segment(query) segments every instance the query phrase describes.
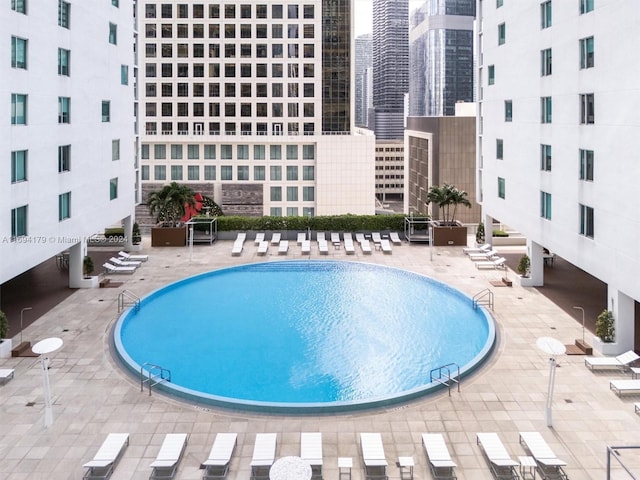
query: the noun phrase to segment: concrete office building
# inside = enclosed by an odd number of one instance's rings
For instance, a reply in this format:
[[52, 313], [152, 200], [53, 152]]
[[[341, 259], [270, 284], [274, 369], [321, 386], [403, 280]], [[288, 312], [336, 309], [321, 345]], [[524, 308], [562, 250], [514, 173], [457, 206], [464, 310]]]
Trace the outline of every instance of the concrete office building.
[[376, 143], [376, 172], [375, 176], [376, 190], [376, 198], [383, 203], [389, 200], [401, 200], [404, 192], [404, 140], [378, 140]]
[[355, 125], [361, 127], [367, 127], [367, 114], [368, 108], [366, 78], [366, 70], [372, 67], [372, 38], [371, 34], [365, 34], [355, 38]]
[[638, 318], [640, 253], [638, 249], [640, 198], [637, 194], [639, 173], [640, 129], [638, 79], [640, 75], [640, 57], [635, 53], [639, 38], [640, 11], [636, 0], [592, 0], [528, 2], [498, 2], [485, 0], [477, 2], [478, 24], [479, 94], [477, 171], [480, 188], [478, 195], [487, 225], [497, 218], [528, 237], [527, 252], [531, 259], [531, 284], [544, 285], [543, 253], [545, 248], [607, 284], [607, 301], [601, 307], [612, 311], [615, 319], [615, 345], [593, 345], [612, 353], [640, 348], [640, 324]]
[[142, 21], [140, 50], [145, 62], [141, 72], [142, 176], [146, 193], [172, 181], [189, 184], [212, 195], [226, 213], [286, 216], [343, 214], [372, 214], [375, 208], [374, 177], [374, 138], [372, 133], [354, 128], [353, 0], [312, 0], [248, 2], [233, 0], [176, 3], [141, 0]]
[[441, 2], [426, 2], [423, 6], [412, 13], [410, 35], [409, 116], [444, 116], [455, 115], [455, 103], [474, 101], [474, 67], [473, 56], [475, 0], [445, 0]]
[[126, 231], [131, 231], [136, 189], [134, 94], [134, 2], [126, 0], [69, 2], [61, 0], [38, 1], [12, 0], [1, 3], [0, 12], [0, 58], [7, 59], [0, 64], [0, 98], [4, 100], [5, 123], [0, 131], [0, 156], [4, 159], [0, 173], [0, 284], [65, 251], [69, 252], [69, 286], [74, 287], [88, 286], [83, 277], [82, 266], [88, 237], [115, 223], [124, 222]]
[[404, 96], [408, 92], [409, 50], [408, 32], [409, 20], [408, 16], [409, 0], [373, 0], [373, 103], [375, 123], [373, 127], [377, 138], [381, 140], [402, 139], [405, 119]]

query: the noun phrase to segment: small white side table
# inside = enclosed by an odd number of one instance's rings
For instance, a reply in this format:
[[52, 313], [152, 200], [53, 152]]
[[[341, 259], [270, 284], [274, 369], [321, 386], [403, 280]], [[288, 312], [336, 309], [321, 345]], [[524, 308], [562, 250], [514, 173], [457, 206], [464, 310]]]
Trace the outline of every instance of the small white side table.
[[413, 480], [413, 476], [414, 462], [413, 457], [398, 457], [398, 465], [400, 472], [400, 480]]
[[352, 458], [350, 457], [339, 457], [338, 460], [339, 480], [343, 480], [343, 476], [351, 480]]
[[632, 379], [637, 379], [640, 374], [640, 367], [632, 367], [630, 368], [632, 375]]
[[519, 456], [518, 459], [520, 463], [520, 472], [522, 480], [535, 480], [536, 476], [536, 469], [537, 465], [535, 459], [530, 456]]

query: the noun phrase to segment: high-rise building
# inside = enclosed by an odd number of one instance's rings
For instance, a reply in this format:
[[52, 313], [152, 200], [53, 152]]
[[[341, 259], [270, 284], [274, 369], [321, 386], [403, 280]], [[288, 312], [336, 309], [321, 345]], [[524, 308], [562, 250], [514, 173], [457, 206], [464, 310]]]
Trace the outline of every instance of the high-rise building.
[[640, 58], [636, 53], [640, 32], [638, 28], [638, 4], [636, 0], [597, 0], [525, 2], [478, 1], [478, 50], [479, 70], [478, 155], [477, 162], [480, 199], [487, 226], [495, 219], [522, 233], [527, 239], [527, 253], [531, 260], [530, 284], [544, 285], [544, 248], [607, 284], [607, 297], [599, 308], [612, 311], [615, 319], [615, 344], [607, 346], [610, 354], [640, 348], [640, 284], [637, 280], [640, 263], [638, 214], [640, 203], [637, 193], [639, 176], [640, 126], [637, 108], [640, 103]]
[[372, 38], [371, 34], [365, 34], [355, 38], [355, 125], [364, 127], [368, 126], [367, 113], [369, 106], [367, 101], [366, 70], [372, 67]]
[[375, 134], [378, 139], [402, 139], [404, 134], [404, 96], [408, 91], [409, 47], [408, 35], [409, 31], [409, 20], [408, 16], [409, 0], [373, 0], [373, 107], [375, 111]]
[[445, 0], [438, 2], [427, 2], [419, 9], [412, 12], [410, 38], [409, 111], [410, 116], [449, 116], [455, 114], [455, 103], [460, 102], [469, 102], [474, 100], [474, 69], [473, 56], [475, 0]]
[[285, 2], [271, 1], [260, 3], [233, 0], [175, 3], [156, 0], [141, 0], [144, 29], [139, 50], [145, 61], [140, 77], [142, 132], [142, 173], [144, 194], [169, 181], [181, 182], [211, 194], [227, 214], [300, 216], [346, 213], [362, 214], [374, 212], [374, 137], [354, 128], [353, 0], [298, 0]]
[[0, 284], [57, 255], [68, 252], [69, 282], [70, 287], [90, 286], [82, 275], [87, 238], [113, 224], [123, 222], [126, 230], [131, 231], [136, 189], [136, 147], [134, 105], [134, 85], [135, 81], [133, 0], [87, 2], [10, 0], [0, 5], [0, 50], [3, 60], [0, 65], [0, 95], [6, 115], [0, 134], [0, 157], [4, 159], [0, 174]]

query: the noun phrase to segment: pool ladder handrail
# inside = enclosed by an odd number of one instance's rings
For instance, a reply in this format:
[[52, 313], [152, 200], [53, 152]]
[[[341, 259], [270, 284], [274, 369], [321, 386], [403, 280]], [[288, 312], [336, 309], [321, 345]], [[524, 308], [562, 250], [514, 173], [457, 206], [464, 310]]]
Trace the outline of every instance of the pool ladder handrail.
[[[430, 383], [436, 382], [441, 384], [447, 386], [448, 390], [449, 396], [451, 395], [451, 385], [456, 383], [458, 393], [460, 390], [460, 370], [458, 364], [454, 363], [449, 364], [435, 368], [430, 371]], [[455, 374], [453, 377], [451, 374], [452, 367], [455, 367]], [[433, 374], [437, 372], [437, 377]]]
[[121, 313], [125, 309], [130, 306], [134, 308], [135, 312], [138, 312], [140, 308], [140, 298], [132, 292], [125, 289], [118, 296], [118, 313]]
[[479, 305], [485, 305], [489, 307], [493, 312], [494, 306], [494, 296], [493, 291], [487, 288], [474, 295], [472, 299], [473, 303], [473, 310], [477, 309]]
[[[144, 384], [147, 383], [148, 385], [149, 396], [151, 396], [152, 387], [166, 381], [171, 382], [171, 371], [160, 366], [148, 362], [143, 364], [140, 370], [140, 376], [141, 394], [144, 390]], [[145, 378], [145, 371], [147, 374], [147, 378]]]

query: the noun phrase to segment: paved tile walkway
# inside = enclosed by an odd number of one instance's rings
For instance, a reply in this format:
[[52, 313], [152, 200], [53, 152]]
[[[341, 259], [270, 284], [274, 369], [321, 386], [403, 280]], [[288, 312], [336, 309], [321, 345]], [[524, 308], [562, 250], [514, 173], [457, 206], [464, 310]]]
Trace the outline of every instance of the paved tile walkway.
[[[477, 270], [459, 247], [396, 246], [390, 256], [376, 250], [370, 255], [345, 256], [344, 250], [330, 249], [329, 258], [378, 263], [418, 272], [450, 284], [471, 296], [486, 287], [494, 290], [499, 339], [495, 352], [485, 366], [462, 382], [461, 392], [447, 395], [446, 391], [396, 407], [354, 413], [319, 416], [281, 416], [254, 414], [194, 406], [157, 394], [141, 394], [137, 380], [120, 369], [109, 350], [109, 332], [117, 317], [117, 297], [122, 287], [142, 296], [174, 280], [197, 273], [241, 263], [305, 258], [293, 241], [288, 255], [258, 257], [252, 242], [247, 242], [241, 257], [231, 257], [231, 241], [221, 241], [212, 246], [196, 246], [191, 254], [188, 248], [144, 248], [151, 258], [133, 276], [117, 276], [126, 283], [121, 287], [77, 291], [25, 330], [24, 339], [33, 342], [56, 335], [64, 340], [63, 348], [51, 355], [50, 379], [54, 402], [54, 424], [46, 430], [43, 426], [43, 402], [41, 373], [38, 358], [13, 358], [0, 361], [0, 368], [16, 368], [15, 378], [0, 388], [0, 479], [80, 479], [84, 471], [81, 465], [91, 459], [108, 432], [130, 432], [130, 443], [112, 479], [145, 479], [166, 432], [188, 432], [188, 445], [177, 478], [193, 480], [202, 476], [199, 464], [206, 458], [217, 432], [238, 432], [238, 442], [228, 479], [249, 479], [254, 436], [261, 431], [278, 433], [277, 457], [299, 454], [299, 432], [320, 430], [324, 435], [324, 480], [338, 479], [337, 457], [354, 457], [353, 480], [364, 479], [358, 439], [360, 432], [381, 432], [391, 479], [399, 479], [398, 456], [413, 456], [416, 480], [431, 478], [420, 436], [425, 432], [443, 432], [456, 464], [459, 480], [480, 480], [492, 478], [475, 439], [476, 431], [498, 431], [512, 457], [526, 455], [518, 440], [518, 431], [539, 430], [558, 456], [566, 461], [570, 479], [605, 479], [606, 445], [640, 445], [640, 417], [634, 413], [633, 403], [640, 400], [636, 395], [619, 398], [609, 390], [608, 379], [626, 377], [617, 371], [594, 373], [585, 368], [581, 356], [560, 356], [557, 374], [552, 428], [547, 428], [544, 414], [549, 368], [548, 357], [535, 346], [537, 337], [552, 336], [567, 344], [582, 336], [580, 324], [534, 289], [493, 287], [489, 281], [501, 279], [502, 271]], [[625, 450], [620, 452], [625, 461], [640, 473], [640, 454]], [[626, 478], [618, 467], [612, 478]], [[311, 257], [320, 259], [314, 244]]]

